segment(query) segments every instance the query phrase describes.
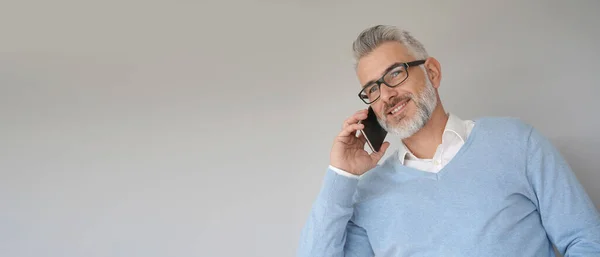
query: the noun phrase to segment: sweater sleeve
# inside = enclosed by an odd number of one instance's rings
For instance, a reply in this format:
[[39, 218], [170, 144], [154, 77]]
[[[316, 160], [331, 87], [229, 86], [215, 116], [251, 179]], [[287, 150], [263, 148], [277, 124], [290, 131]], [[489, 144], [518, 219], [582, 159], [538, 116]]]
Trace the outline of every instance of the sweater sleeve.
[[358, 179], [341, 175], [330, 169], [328, 169], [322, 186], [316, 200], [313, 204], [311, 211], [302, 231], [299, 245], [297, 252], [297, 257], [312, 257], [316, 256], [323, 257], [370, 257], [374, 255], [367, 237], [366, 231], [362, 228], [350, 221], [353, 214], [353, 196], [357, 187]]
[[551, 142], [540, 134], [534, 127], [530, 134], [528, 142], [527, 175], [537, 200], [536, 204], [540, 214], [542, 223], [550, 239], [556, 246], [560, 253], [567, 257], [592, 256], [600, 256], [600, 216], [595, 206], [565, 160]]

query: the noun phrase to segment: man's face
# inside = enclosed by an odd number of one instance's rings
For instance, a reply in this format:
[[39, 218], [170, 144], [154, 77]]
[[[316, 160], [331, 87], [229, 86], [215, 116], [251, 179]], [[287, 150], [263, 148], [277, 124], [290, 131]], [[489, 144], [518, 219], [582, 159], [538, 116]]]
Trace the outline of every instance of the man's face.
[[[408, 70], [408, 78], [401, 84], [393, 88], [388, 87], [384, 83], [380, 87], [380, 96], [378, 100], [371, 104], [371, 106], [376, 114], [380, 123], [388, 132], [398, 135], [403, 139], [409, 137], [422, 128], [429, 119], [437, 103], [437, 92], [421, 67], [410, 67]], [[357, 74], [360, 82], [363, 86], [371, 81], [378, 80], [389, 67], [397, 63], [415, 61], [415, 58], [410, 55], [409, 52], [402, 44], [394, 42], [388, 42], [382, 44], [369, 54], [359, 60], [357, 68]]]

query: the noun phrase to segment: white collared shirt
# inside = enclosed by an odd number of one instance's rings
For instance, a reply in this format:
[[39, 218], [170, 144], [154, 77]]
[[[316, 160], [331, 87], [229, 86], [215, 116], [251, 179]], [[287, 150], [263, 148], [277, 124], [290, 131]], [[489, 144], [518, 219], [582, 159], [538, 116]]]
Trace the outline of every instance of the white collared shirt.
[[[466, 141], [474, 126], [474, 121], [470, 120], [462, 120], [458, 117], [450, 113], [442, 137], [442, 143], [438, 146], [432, 159], [420, 159], [413, 155], [403, 143], [400, 148], [398, 157], [401, 163], [405, 166], [429, 172], [437, 173], [455, 156]], [[346, 172], [330, 165], [330, 168], [339, 174], [344, 176], [358, 178], [359, 176]]]
[[466, 141], [474, 125], [474, 122], [470, 120], [462, 120], [458, 117], [450, 113], [442, 137], [442, 143], [438, 146], [432, 159], [420, 159], [413, 155], [403, 143], [400, 149], [398, 157], [403, 165], [424, 171], [436, 173], [440, 171], [455, 156]]

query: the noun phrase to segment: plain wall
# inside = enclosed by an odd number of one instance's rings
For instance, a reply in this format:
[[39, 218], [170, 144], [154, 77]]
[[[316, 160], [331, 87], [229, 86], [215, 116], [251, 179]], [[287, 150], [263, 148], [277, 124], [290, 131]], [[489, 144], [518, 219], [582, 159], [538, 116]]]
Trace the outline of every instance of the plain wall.
[[[489, 115], [518, 117], [540, 129], [561, 150], [596, 205], [600, 207], [600, 124], [599, 120], [600, 72], [600, 2], [595, 0], [561, 1], [397, 1], [108, 1], [2, 1], [0, 13], [0, 256], [22, 257], [169, 256], [294, 256], [300, 233], [328, 165], [331, 144], [345, 118], [365, 106], [356, 96], [360, 88], [353, 69], [350, 45], [361, 30], [375, 24], [397, 25], [409, 30], [424, 43], [430, 54], [441, 62], [443, 75], [440, 93], [446, 109], [466, 120]], [[400, 143], [392, 137], [391, 153]]]

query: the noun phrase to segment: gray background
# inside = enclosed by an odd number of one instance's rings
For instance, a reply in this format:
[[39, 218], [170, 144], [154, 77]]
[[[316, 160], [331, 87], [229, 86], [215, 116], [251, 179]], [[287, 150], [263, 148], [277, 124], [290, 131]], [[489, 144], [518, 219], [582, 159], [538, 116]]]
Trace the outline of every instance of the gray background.
[[[352, 67], [350, 43], [362, 29], [375, 24], [395, 24], [411, 31], [442, 64], [441, 98], [447, 109], [465, 120], [490, 115], [519, 117], [541, 130], [562, 151], [596, 205], [600, 207], [600, 142], [598, 114], [600, 51], [600, 2], [595, 0], [561, 1], [344, 1], [338, 0], [318, 1], [62, 1], [2, 1], [0, 8], [0, 215], [0, 256], [128, 256], [293, 256], [302, 227], [328, 164], [330, 145], [345, 118], [364, 106], [356, 96], [359, 86]], [[393, 138], [389, 153], [397, 148], [399, 142]]]

